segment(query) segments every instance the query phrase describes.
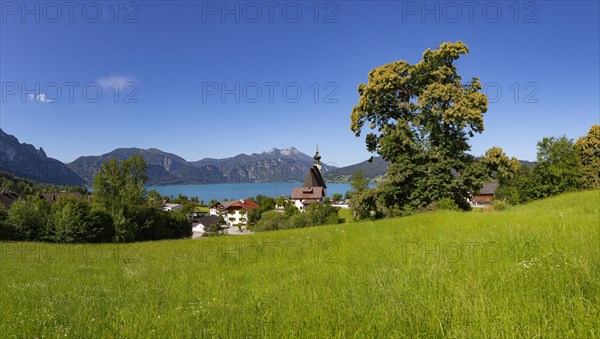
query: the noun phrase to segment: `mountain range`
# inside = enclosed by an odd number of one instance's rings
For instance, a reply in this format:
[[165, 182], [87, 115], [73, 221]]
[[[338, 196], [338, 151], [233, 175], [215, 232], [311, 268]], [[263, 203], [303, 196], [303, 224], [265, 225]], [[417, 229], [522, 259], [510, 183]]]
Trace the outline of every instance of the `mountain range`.
[[[207, 158], [196, 161], [188, 161], [179, 156], [156, 149], [120, 148], [99, 156], [83, 156], [66, 165], [58, 160], [48, 157], [42, 148], [37, 149], [32, 145], [20, 142], [16, 137], [7, 134], [0, 129], [0, 170], [27, 179], [38, 182], [65, 185], [91, 185], [103, 163], [113, 158], [120, 160], [124, 160], [136, 154], [141, 154], [147, 163], [148, 185], [193, 184], [270, 182], [290, 181], [294, 182], [303, 181], [307, 170], [313, 165], [314, 159], [293, 147], [282, 149], [275, 148], [261, 153], [241, 154], [229, 158], [219, 159]], [[323, 163], [323, 174], [334, 168]]]
[[[174, 154], [168, 153], [157, 149], [121, 148], [99, 156], [83, 156], [66, 165], [72, 170], [79, 175], [90, 185], [103, 163], [113, 158], [124, 160], [136, 154], [141, 154], [147, 163], [148, 185], [199, 184], [263, 182], [296, 181], [303, 180], [307, 170], [313, 163], [313, 158], [292, 147], [291, 148], [279, 149], [274, 148], [263, 153], [241, 154], [233, 157], [221, 159], [206, 158], [198, 161], [188, 161]], [[323, 172], [330, 170], [331, 166], [323, 165]]]

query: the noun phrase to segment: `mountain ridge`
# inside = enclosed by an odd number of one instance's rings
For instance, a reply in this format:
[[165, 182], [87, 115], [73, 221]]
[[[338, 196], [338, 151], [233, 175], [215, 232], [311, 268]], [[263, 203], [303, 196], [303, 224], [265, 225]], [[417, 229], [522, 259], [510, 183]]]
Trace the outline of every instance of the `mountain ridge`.
[[[141, 154], [148, 165], [148, 185], [191, 184], [235, 183], [262, 182], [295, 181], [303, 180], [306, 171], [313, 163], [313, 158], [303, 153], [294, 147], [280, 149], [275, 148], [259, 153], [246, 154], [242, 153], [235, 156], [220, 159], [210, 158], [205, 158], [195, 161], [188, 161], [177, 155], [165, 152], [155, 148], [144, 149], [134, 148], [118, 148], [110, 152], [97, 156], [82, 156], [67, 164], [69, 168], [83, 178], [90, 185], [104, 162], [113, 158], [124, 160], [135, 154]], [[330, 170], [332, 166], [323, 165], [323, 172]]]
[[6, 133], [0, 128], [0, 171], [8, 172], [18, 177], [31, 180], [39, 183], [50, 184], [77, 186], [85, 184], [84, 180], [78, 175], [58, 160], [47, 156], [42, 147], [36, 148], [32, 144], [22, 143], [14, 136]]

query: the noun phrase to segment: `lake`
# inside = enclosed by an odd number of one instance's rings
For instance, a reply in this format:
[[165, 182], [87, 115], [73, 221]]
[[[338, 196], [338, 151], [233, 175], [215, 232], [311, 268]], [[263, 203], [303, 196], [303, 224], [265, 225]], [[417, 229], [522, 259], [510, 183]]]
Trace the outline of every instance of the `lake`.
[[[274, 183], [238, 183], [216, 184], [190, 185], [178, 185], [150, 186], [146, 188], [149, 190], [155, 190], [164, 196], [176, 196], [180, 194], [190, 197], [197, 197], [207, 202], [213, 199], [219, 200], [228, 199], [233, 200], [244, 199], [261, 194], [275, 198], [281, 195], [290, 196], [293, 187], [302, 186], [302, 183], [278, 182]], [[351, 185], [347, 183], [327, 183], [327, 194], [330, 198], [334, 193], [339, 193], [343, 195], [351, 189]]]

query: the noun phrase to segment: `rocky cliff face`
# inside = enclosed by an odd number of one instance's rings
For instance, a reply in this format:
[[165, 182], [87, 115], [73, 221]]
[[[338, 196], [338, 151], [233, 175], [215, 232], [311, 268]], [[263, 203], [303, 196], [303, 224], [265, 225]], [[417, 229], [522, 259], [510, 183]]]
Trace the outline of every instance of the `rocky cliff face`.
[[4, 171], [20, 177], [41, 183], [78, 186], [85, 183], [83, 179], [58, 160], [48, 157], [42, 148], [36, 149], [33, 145], [22, 143], [15, 137], [7, 134], [0, 129], [0, 171]]
[[[295, 147], [283, 149], [272, 149], [269, 151], [258, 154], [254, 153], [250, 155], [242, 154], [230, 158], [220, 159], [205, 159], [191, 163], [201, 169], [205, 176], [206, 181], [212, 183], [235, 183], [258, 182], [278, 182], [287, 181], [296, 182], [303, 181], [306, 175], [308, 169], [313, 163], [313, 158], [299, 151]], [[323, 172], [329, 171], [330, 167], [323, 164]]]

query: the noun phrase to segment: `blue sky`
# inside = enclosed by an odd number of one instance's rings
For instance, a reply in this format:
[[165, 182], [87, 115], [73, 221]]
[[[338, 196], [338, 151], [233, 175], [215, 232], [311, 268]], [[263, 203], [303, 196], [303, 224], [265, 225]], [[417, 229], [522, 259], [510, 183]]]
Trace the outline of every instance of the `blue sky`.
[[492, 146], [501, 146], [510, 155], [526, 160], [535, 160], [536, 142], [545, 136], [567, 135], [573, 139], [585, 134], [600, 119], [599, 54], [600, 11], [598, 1], [492, 2], [375, 2], [371, 1], [333, 2], [263, 2], [157, 1], [135, 2], [75, 1], [68, 7], [62, 2], [24, 2], [0, 1], [0, 78], [2, 85], [0, 128], [24, 142], [43, 147], [48, 155], [67, 163], [82, 155], [98, 155], [119, 147], [158, 148], [192, 161], [207, 157], [219, 158], [291, 146], [311, 154], [318, 143], [324, 161], [342, 166], [368, 159], [363, 137], [357, 139], [349, 129], [351, 107], [358, 102], [357, 88], [372, 68], [400, 59], [417, 62], [426, 48], [435, 48], [444, 41], [464, 41], [471, 51], [458, 62], [459, 71], [466, 80], [476, 75], [485, 86], [491, 101], [485, 119], [486, 131], [471, 140], [473, 154], [479, 155]]

